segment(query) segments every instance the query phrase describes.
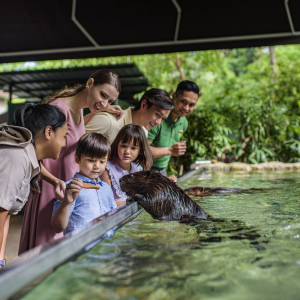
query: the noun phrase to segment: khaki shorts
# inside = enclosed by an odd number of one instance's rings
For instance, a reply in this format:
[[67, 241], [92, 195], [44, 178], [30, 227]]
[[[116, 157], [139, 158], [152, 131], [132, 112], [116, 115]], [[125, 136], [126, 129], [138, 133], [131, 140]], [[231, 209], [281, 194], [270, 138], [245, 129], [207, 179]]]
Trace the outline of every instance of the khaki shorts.
[[21, 200], [17, 199], [14, 204], [11, 208], [8, 213], [10, 215], [15, 215], [19, 213], [23, 207], [25, 205], [26, 201], [22, 202]]

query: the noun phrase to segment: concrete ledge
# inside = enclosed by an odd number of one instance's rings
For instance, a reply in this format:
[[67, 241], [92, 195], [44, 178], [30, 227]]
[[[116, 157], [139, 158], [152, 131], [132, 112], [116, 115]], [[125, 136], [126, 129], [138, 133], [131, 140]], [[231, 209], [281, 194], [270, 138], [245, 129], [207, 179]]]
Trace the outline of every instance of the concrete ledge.
[[180, 176], [178, 178], [177, 182], [179, 183], [185, 180], [191, 176], [193, 176], [193, 175], [198, 173], [202, 171], [203, 170], [200, 166], [200, 168], [196, 168], [198, 169], [191, 170]]
[[248, 164], [240, 162], [226, 163], [219, 162], [211, 164], [201, 166], [201, 170], [204, 171], [238, 171], [243, 172], [264, 171], [270, 171], [293, 172], [300, 172], [300, 162], [294, 163], [285, 163], [274, 161], [273, 162], [269, 162], [257, 164]]

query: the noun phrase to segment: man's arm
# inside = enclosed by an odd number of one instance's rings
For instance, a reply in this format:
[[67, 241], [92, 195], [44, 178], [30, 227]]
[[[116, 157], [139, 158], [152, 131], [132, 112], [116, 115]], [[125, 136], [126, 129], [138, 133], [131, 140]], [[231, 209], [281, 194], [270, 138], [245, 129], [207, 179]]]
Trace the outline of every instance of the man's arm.
[[169, 155], [173, 156], [177, 156], [184, 155], [186, 151], [186, 142], [184, 141], [178, 142], [168, 147], [157, 147], [151, 146], [152, 142], [154, 142], [158, 139], [162, 137], [160, 136], [161, 132], [161, 128], [163, 126], [159, 125], [154, 127], [149, 131], [148, 136], [148, 144], [149, 144], [153, 159], [163, 157]]
[[90, 122], [90, 121], [95, 115], [95, 113], [90, 113], [84, 116], [84, 125], [85, 125]]
[[148, 141], [152, 155], [153, 159], [163, 157], [168, 155], [175, 156], [180, 156], [185, 154], [186, 150], [186, 141], [182, 141], [178, 142], [173, 145], [169, 147], [155, 147], [151, 146], [152, 142]]
[[85, 130], [87, 133], [90, 132], [95, 132], [103, 134], [105, 136], [109, 135], [109, 134], [111, 131], [112, 122], [110, 117], [105, 113], [97, 113], [97, 114], [93, 116], [89, 122], [85, 125]]

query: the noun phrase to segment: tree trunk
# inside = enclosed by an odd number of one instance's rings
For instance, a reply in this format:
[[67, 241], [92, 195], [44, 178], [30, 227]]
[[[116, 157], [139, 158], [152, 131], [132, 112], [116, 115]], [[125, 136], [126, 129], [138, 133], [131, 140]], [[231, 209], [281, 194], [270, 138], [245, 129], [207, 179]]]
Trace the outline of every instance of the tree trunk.
[[183, 68], [182, 70], [180, 59], [178, 53], [175, 53], [175, 60], [169, 55], [171, 54], [165, 54], [167, 58], [173, 62], [177, 68], [180, 74], [181, 80], [186, 80], [185, 76], [183, 72]]
[[276, 58], [275, 47], [273, 46], [269, 46], [269, 52], [270, 58], [270, 62], [273, 74], [275, 74], [279, 71], [278, 70], [276, 63]]

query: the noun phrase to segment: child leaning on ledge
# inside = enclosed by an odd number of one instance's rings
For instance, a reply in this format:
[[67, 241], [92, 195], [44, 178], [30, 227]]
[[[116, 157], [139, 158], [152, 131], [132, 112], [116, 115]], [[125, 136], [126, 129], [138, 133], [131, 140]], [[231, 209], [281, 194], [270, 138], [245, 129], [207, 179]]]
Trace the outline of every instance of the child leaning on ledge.
[[[100, 180], [99, 176], [104, 172], [108, 158], [110, 154], [110, 146], [107, 140], [102, 134], [94, 133], [87, 133], [80, 138], [76, 147], [75, 158], [75, 162], [79, 164], [80, 171], [71, 179], [66, 184], [66, 189], [63, 201], [57, 200], [54, 205], [52, 220], [52, 227], [56, 233], [64, 231], [64, 235], [72, 231], [117, 207], [111, 187], [106, 183]], [[101, 189], [88, 189], [82, 188], [82, 183], [89, 183]]]

